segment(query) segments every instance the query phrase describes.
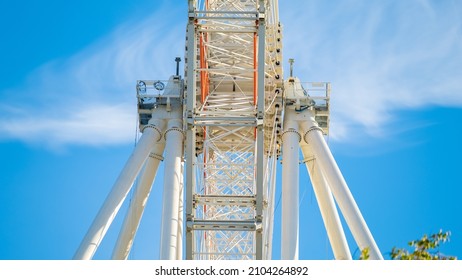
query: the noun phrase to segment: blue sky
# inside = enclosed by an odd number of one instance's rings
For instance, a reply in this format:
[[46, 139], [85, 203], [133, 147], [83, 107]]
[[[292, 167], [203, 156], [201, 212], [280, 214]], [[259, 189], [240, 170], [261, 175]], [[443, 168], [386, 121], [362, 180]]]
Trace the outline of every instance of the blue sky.
[[[135, 144], [136, 130], [135, 83], [137, 79], [166, 79], [175, 71], [174, 57], [184, 55], [186, 1], [72, 1], [65, 4], [54, 0], [30, 1], [1, 2], [0, 10], [0, 259], [70, 259], [74, 253]], [[408, 241], [442, 229], [452, 231], [451, 241], [441, 248], [444, 253], [462, 257], [461, 186], [462, 128], [462, 2], [457, 0], [433, 1], [417, 0], [395, 1], [325, 1], [280, 1], [280, 18], [284, 28], [284, 59], [295, 58], [295, 73], [303, 81], [330, 81], [332, 85], [330, 146], [385, 259], [393, 246], [404, 247]], [[301, 202], [300, 259], [333, 259], [306, 171], [301, 164], [300, 192]], [[158, 176], [136, 240], [132, 259], [157, 259], [159, 251], [162, 176]], [[109, 259], [123, 216], [119, 214], [94, 258]], [[280, 205], [275, 220], [274, 258], [279, 258], [280, 234]], [[352, 253], [357, 249], [347, 231]]]

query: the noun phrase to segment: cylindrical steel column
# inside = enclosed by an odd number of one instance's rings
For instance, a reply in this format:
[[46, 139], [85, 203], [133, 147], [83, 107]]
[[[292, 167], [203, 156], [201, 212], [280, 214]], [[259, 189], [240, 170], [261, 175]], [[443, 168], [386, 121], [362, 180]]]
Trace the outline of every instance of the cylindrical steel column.
[[165, 155], [163, 201], [161, 238], [160, 245], [160, 259], [165, 260], [175, 260], [177, 257], [177, 244], [179, 209], [181, 175], [181, 166], [183, 147], [183, 133], [181, 120], [177, 119], [173, 119], [168, 122], [168, 128], [165, 133], [166, 144]]
[[328, 236], [336, 260], [351, 260], [352, 258], [340, 219], [335, 204], [333, 197], [327, 182], [318, 165], [315, 158], [309, 159], [307, 157], [312, 155], [311, 148], [307, 145], [301, 145], [301, 149], [305, 160], [306, 167], [308, 171], [323, 220]]
[[283, 155], [282, 168], [282, 216], [281, 227], [282, 231], [281, 236], [281, 259], [286, 260], [298, 260], [299, 228], [299, 175], [298, 156], [300, 136], [298, 132], [298, 125], [296, 121], [288, 120], [288, 115], [286, 114], [284, 122], [284, 131], [282, 135], [282, 151]]
[[269, 202], [267, 210], [267, 219], [268, 223], [266, 226], [268, 227], [267, 232], [265, 245], [266, 249], [266, 253], [265, 260], [272, 260], [272, 254], [274, 219], [275, 198], [276, 178], [276, 170], [277, 160], [275, 155], [269, 157], [270, 164], [272, 169], [271, 174], [272, 176], [269, 178], [270, 182], [270, 188], [268, 194], [272, 197], [268, 197]]
[[383, 258], [357, 205], [336, 162], [333, 157], [326, 143], [321, 130], [315, 121], [313, 116], [307, 120], [300, 123], [304, 134], [304, 140], [312, 147], [314, 155], [325, 176], [333, 194], [357, 243], [361, 251], [369, 247], [370, 259], [383, 259]]
[[184, 218], [184, 162], [181, 162], [181, 168], [180, 187], [179, 202], [178, 223], [177, 245], [177, 257], [176, 255], [177, 260], [182, 260], [183, 258], [183, 237], [184, 221], [183, 216]]
[[121, 206], [126, 196], [130, 190], [134, 181], [150, 152], [153, 148], [156, 142], [161, 139], [161, 130], [158, 128], [160, 120], [151, 120], [149, 125], [146, 126], [140, 139], [136, 147], [124, 167], [113, 187], [99, 211], [73, 258], [76, 259], [91, 259], [96, 251], [100, 243]]
[[[112, 255], [112, 259], [121, 260], [126, 260], [129, 254], [137, 231], [146, 205], [149, 197], [159, 164], [162, 159], [165, 143], [157, 143], [154, 147], [145, 163], [142, 174], [139, 179], [139, 183], [126, 215], [115, 247]], [[163, 131], [165, 125], [162, 125], [161, 130]]]

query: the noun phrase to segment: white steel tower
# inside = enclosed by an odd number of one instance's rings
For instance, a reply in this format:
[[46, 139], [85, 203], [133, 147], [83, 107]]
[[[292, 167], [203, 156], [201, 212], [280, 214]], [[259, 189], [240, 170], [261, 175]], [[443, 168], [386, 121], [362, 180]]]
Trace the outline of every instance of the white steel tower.
[[177, 73], [167, 81], [138, 80], [137, 89], [139, 121], [142, 136], [75, 255], [74, 259], [91, 259], [137, 177], [138, 185], [113, 252], [113, 259], [127, 259], [161, 160], [165, 163], [160, 251], [160, 259], [191, 259], [208, 260], [231, 259], [271, 259], [277, 159], [282, 155], [282, 234], [281, 259], [298, 259], [299, 221], [299, 146], [302, 152], [331, 244], [336, 259], [352, 259], [336, 207], [337, 203], [360, 249], [369, 248], [371, 259], [382, 259], [381, 254], [324, 139], [328, 135], [330, 83], [302, 83], [290, 70], [290, 77], [284, 81], [282, 67], [282, 28], [279, 21], [277, 0], [189, 0], [184, 81], [179, 74], [177, 57]]

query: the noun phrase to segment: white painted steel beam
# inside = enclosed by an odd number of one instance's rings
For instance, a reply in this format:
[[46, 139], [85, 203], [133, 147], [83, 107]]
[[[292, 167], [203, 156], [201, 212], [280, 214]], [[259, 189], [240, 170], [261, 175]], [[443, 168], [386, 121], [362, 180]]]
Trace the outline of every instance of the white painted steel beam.
[[178, 119], [173, 119], [168, 122], [168, 128], [165, 133], [166, 146], [165, 151], [164, 183], [163, 196], [162, 223], [161, 229], [160, 252], [160, 260], [175, 260], [177, 256], [179, 216], [179, 208], [181, 179], [183, 175], [182, 170], [183, 138], [182, 121]]
[[146, 126], [138, 143], [124, 167], [110, 192], [81, 243], [73, 258], [76, 259], [91, 259], [98, 248], [99, 245], [116, 215], [132, 186], [135, 179], [155, 144], [161, 137], [161, 130], [158, 128], [160, 124], [158, 120], [151, 120], [149, 125]]
[[[146, 205], [151, 191], [152, 187], [162, 156], [165, 147], [165, 143], [157, 143], [154, 147], [145, 163], [142, 174], [139, 179], [138, 187], [136, 188], [134, 196], [131, 202], [123, 223], [120, 233], [112, 254], [112, 259], [119, 260], [126, 260], [128, 257], [134, 241], [135, 236], [137, 231]], [[163, 132], [165, 125], [163, 124], [161, 128]]]
[[177, 252], [176, 259], [178, 260], [182, 260], [183, 258], [183, 247], [184, 225], [184, 162], [181, 162], [181, 168], [180, 187], [179, 204], [178, 219], [178, 223], [177, 244]]
[[301, 145], [303, 156], [305, 160], [306, 167], [310, 177], [314, 191], [327, 233], [334, 255], [335, 259], [340, 260], [351, 260], [352, 258], [340, 219], [335, 204], [334, 199], [330, 190], [328, 184], [317, 163], [315, 158], [312, 156], [312, 152], [310, 146], [306, 145]]
[[[263, 190], [264, 172], [263, 168], [264, 162], [264, 136], [263, 125], [265, 101], [265, 62], [266, 54], [265, 50], [266, 42], [266, 29], [265, 12], [266, 10], [265, 1], [260, 0], [258, 5], [259, 13], [257, 38], [258, 36], [257, 71], [257, 80], [253, 83], [257, 82], [257, 116], [256, 139], [256, 213], [257, 223], [262, 222], [263, 216]], [[257, 230], [255, 238], [255, 258], [259, 260], [263, 259], [263, 241], [262, 230]]]
[[361, 213], [332, 154], [326, 143], [321, 128], [317, 125], [313, 116], [300, 124], [302, 128], [305, 142], [312, 146], [314, 155], [322, 171], [325, 176], [333, 194], [346, 221], [360, 249], [369, 248], [370, 258], [381, 260], [383, 258]]
[[298, 260], [299, 230], [299, 175], [298, 156], [300, 136], [298, 132], [298, 122], [288, 119], [288, 115], [286, 113], [284, 123], [284, 131], [282, 135], [283, 166], [282, 169], [282, 216], [281, 227], [282, 231], [281, 238], [281, 259], [286, 260]]
[[276, 167], [277, 161], [276, 156], [271, 157], [272, 165], [272, 173], [270, 186], [271, 186], [269, 193], [269, 195], [272, 197], [268, 197], [269, 204], [268, 207], [267, 212], [269, 217], [267, 218], [269, 222], [267, 226], [268, 228], [266, 239], [267, 239], [266, 258], [264, 259], [270, 260], [272, 259], [273, 237], [274, 220], [275, 200], [275, 196], [276, 190], [275, 192], [276, 184]]
[[[186, 173], [186, 180], [185, 184], [186, 190], [186, 218], [188, 222], [194, 218], [193, 197], [193, 191], [196, 185], [196, 177], [194, 165], [196, 160], [196, 129], [194, 125], [194, 121], [196, 104], [196, 72], [197, 46], [196, 16], [192, 16], [196, 10], [196, 1], [188, 0], [188, 6], [189, 18], [187, 28], [187, 50], [186, 57], [185, 74], [187, 81], [187, 85], [185, 94], [186, 102], [186, 143], [185, 147]], [[186, 231], [186, 259], [193, 259], [193, 235], [192, 231]]]

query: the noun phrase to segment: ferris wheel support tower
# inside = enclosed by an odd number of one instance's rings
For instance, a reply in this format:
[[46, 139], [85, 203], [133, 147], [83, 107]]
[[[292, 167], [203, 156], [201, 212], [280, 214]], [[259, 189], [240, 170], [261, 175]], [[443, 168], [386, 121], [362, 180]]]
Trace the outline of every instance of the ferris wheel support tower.
[[329, 133], [330, 83], [302, 83], [293, 73], [291, 60], [290, 76], [284, 81], [282, 63], [282, 27], [279, 21], [278, 0], [188, 0], [188, 21], [186, 34], [185, 79], [178, 74], [180, 58], [176, 58], [177, 72], [168, 81], [154, 80], [141, 80], [137, 82], [139, 124], [142, 136], [73, 258], [91, 260], [132, 186], [136, 187], [112, 255], [112, 259], [128, 259], [160, 163], [164, 163], [163, 203], [161, 221], [160, 259], [187, 259], [208, 260], [231, 259], [272, 259], [277, 163], [282, 156], [282, 227], [281, 259], [296, 260], [299, 256], [299, 155], [300, 149], [309, 175], [334, 255], [336, 259], [352, 259], [337, 208], [337, 204], [360, 250], [368, 248], [371, 259], [382, 259], [381, 254], [362, 215], [324, 138]]

